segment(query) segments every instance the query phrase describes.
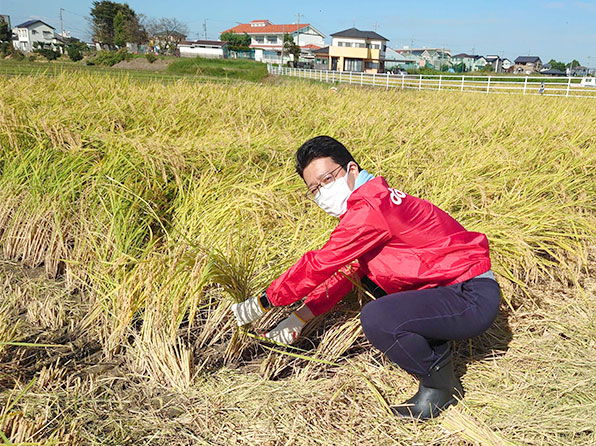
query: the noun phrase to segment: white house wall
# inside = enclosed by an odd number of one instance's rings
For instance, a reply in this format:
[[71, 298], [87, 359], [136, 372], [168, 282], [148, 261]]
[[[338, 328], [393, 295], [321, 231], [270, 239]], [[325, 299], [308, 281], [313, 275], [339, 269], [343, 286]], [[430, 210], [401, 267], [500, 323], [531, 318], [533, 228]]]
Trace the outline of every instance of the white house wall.
[[[300, 47], [309, 44], [315, 45], [321, 47], [325, 47], [324, 39], [320, 35], [311, 31], [306, 33], [301, 32], [299, 38]], [[294, 33], [294, 38], [296, 41], [296, 33]]]
[[[351, 44], [356, 44], [356, 48], [360, 44], [366, 44], [368, 39], [362, 38], [338, 37], [332, 37], [332, 46], [340, 46], [339, 44], [341, 42], [344, 47], [346, 43]], [[380, 50], [382, 59], [385, 55], [385, 52], [383, 51], [383, 47], [386, 43], [384, 41], [376, 39], [368, 40], [371, 46], [370, 49], [378, 49], [373, 46], [378, 44], [378, 48]]]
[[198, 56], [208, 58], [222, 58], [224, 57], [222, 48], [207, 48], [195, 47], [179, 46], [180, 56], [183, 57], [194, 57]]
[[[262, 34], [250, 35], [251, 39], [251, 45], [260, 46], [282, 45], [283, 41], [283, 33], [270, 33], [268, 34]], [[300, 46], [311, 44], [321, 47], [325, 46], [323, 37], [309, 29], [308, 27], [307, 32], [300, 32], [299, 39]], [[287, 33], [292, 35], [295, 42], [297, 39], [297, 32], [292, 33]]]

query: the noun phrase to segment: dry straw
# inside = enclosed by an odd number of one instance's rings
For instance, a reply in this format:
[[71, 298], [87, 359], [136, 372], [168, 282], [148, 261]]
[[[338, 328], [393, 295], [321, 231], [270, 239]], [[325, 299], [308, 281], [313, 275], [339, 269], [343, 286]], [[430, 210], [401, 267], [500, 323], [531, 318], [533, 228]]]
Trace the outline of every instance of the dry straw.
[[[406, 92], [343, 88], [331, 93], [325, 86], [298, 82], [217, 84], [140, 82], [131, 79], [76, 73], [47, 78], [23, 77], [0, 79], [0, 247], [5, 258], [45, 270], [46, 276], [63, 278], [66, 293], [84, 295], [85, 311], [66, 331], [100, 341], [102, 360], [120, 364], [131, 376], [129, 385], [163, 386], [207, 395], [207, 412], [221, 423], [204, 437], [191, 429], [183, 438], [219, 444], [247, 421], [243, 413], [269, 417], [275, 426], [259, 421], [256, 426], [271, 434], [236, 434], [237, 443], [305, 444], [302, 436], [314, 436], [316, 443], [339, 443], [329, 432], [340, 425], [342, 443], [376, 444], [392, 442], [461, 444], [490, 442], [492, 438], [517, 438], [531, 444], [561, 444], [548, 418], [539, 418], [546, 434], [533, 427], [518, 435], [512, 427], [513, 406], [496, 397], [494, 402], [480, 401], [446, 419], [450, 432], [396, 426], [386, 412], [387, 402], [407, 396], [407, 377], [371, 356], [357, 321], [358, 301], [353, 294], [327, 318], [318, 318], [307, 327], [308, 338], [295, 351], [279, 345], [266, 348], [249, 336], [238, 335], [229, 311], [230, 304], [258, 292], [306, 252], [323, 245], [336, 222], [304, 199], [302, 181], [293, 171], [293, 153], [302, 141], [325, 133], [343, 141], [363, 167], [406, 192], [433, 201], [469, 228], [488, 234], [494, 269], [504, 289], [504, 305], [521, 317], [539, 307], [547, 297], [535, 287], [548, 281], [572, 286], [585, 310], [593, 307], [593, 297], [582, 282], [590, 261], [587, 249], [596, 235], [596, 122], [592, 101], [537, 97], [514, 98], [450, 93]], [[11, 299], [0, 316], [0, 347], [14, 356], [17, 346], [6, 343], [54, 344], [52, 335], [30, 340], [16, 324], [17, 299]], [[273, 379], [288, 380], [296, 398], [256, 378], [230, 372], [227, 367], [243, 367]], [[67, 384], [93, 399], [108, 389], [82, 375]], [[270, 401], [287, 420], [266, 408], [261, 415], [255, 406], [268, 404], [268, 391], [282, 393], [293, 408], [306, 407], [295, 418], [275, 395]], [[69, 323], [40, 300], [41, 325], [66, 327]], [[103, 440], [122, 443], [134, 429], [126, 417], [112, 422], [114, 436]], [[207, 423], [192, 397], [185, 415], [196, 424]], [[268, 329], [286, 314], [271, 312], [255, 329]], [[575, 445], [594, 435], [583, 429], [576, 437], [564, 434]], [[518, 393], [537, 392], [521, 386], [522, 376], [510, 378]], [[506, 408], [503, 416], [482, 411], [492, 403]], [[249, 387], [260, 394], [245, 408], [239, 394], [250, 396]], [[593, 327], [586, 323], [582, 333], [593, 338]], [[339, 423], [331, 420], [334, 409], [342, 415]], [[304, 386], [316, 388], [319, 395], [299, 389]], [[474, 370], [495, 380], [494, 372]], [[241, 380], [236, 395], [232, 390], [234, 380]], [[547, 359], [548, 349], [540, 345], [540, 355]], [[487, 434], [500, 425], [504, 434]], [[359, 358], [356, 366], [346, 365], [351, 358]], [[552, 420], [562, 420], [550, 407]], [[576, 405], [589, 404], [582, 395]]]

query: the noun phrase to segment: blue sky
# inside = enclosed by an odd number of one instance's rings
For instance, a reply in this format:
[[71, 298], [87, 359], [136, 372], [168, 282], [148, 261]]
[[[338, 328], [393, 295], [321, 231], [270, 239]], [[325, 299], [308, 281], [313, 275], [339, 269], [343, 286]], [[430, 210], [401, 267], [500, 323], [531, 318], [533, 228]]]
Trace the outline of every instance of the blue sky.
[[[174, 17], [187, 24], [191, 32], [188, 38], [204, 37], [203, 24], [206, 19], [208, 39], [216, 39], [222, 31], [239, 23], [246, 23], [254, 19], [268, 19], [274, 23], [295, 23], [300, 12], [300, 23], [310, 23], [326, 35], [354, 26], [363, 30], [375, 30], [390, 40], [389, 47], [398, 48], [407, 45], [450, 48], [454, 52], [474, 52], [482, 55], [497, 54], [512, 58], [522, 55], [539, 55], [545, 63], [552, 58], [566, 62], [577, 58], [582, 64], [596, 67], [596, 0], [520, 1], [390, 1], [380, 0], [376, 2], [327, 0], [290, 2], [264, 0], [256, 2], [223, 0], [210, 2], [183, 0], [160, 1], [154, 0], [131, 0], [127, 3], [137, 12], [150, 17]], [[63, 16], [64, 26], [74, 37], [90, 40], [90, 28], [85, 18], [89, 13], [92, 2], [87, 0], [0, 0], [0, 13], [10, 15], [13, 26], [30, 18], [40, 18], [60, 30], [59, 8], [64, 8]]]

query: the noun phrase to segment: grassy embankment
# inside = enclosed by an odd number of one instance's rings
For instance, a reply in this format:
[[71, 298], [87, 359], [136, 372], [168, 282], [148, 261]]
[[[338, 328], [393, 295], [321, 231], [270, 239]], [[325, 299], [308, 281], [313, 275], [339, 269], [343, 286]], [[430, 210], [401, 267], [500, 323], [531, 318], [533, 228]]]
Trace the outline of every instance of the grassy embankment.
[[[336, 94], [325, 86], [288, 81], [278, 85], [152, 83], [80, 73], [63, 73], [51, 78], [27, 77], [0, 79], [0, 241], [3, 258], [0, 327], [0, 435], [14, 442], [42, 443], [53, 440], [74, 444], [302, 444], [585, 445], [595, 440], [594, 294], [594, 253], [586, 249], [596, 234], [596, 124], [592, 100], [376, 91], [341, 87]], [[292, 154], [301, 142], [316, 134], [330, 134], [342, 140], [366, 168], [411, 194], [427, 198], [455, 216], [469, 229], [488, 233], [495, 269], [504, 288], [503, 313], [487, 334], [455, 346], [467, 398], [436, 421], [422, 425], [403, 424], [387, 413], [387, 404], [400, 402], [413, 392], [415, 381], [374, 353], [363, 337], [357, 321], [361, 295], [350, 295], [332, 314], [310, 323], [298, 350], [270, 349], [235, 331], [229, 308], [232, 297], [260, 290], [308, 249], [320, 247], [336, 222], [303, 198], [303, 185], [292, 169]], [[255, 329], [269, 328], [288, 311], [271, 312]], [[19, 265], [36, 268], [52, 279], [28, 278]], [[208, 261], [215, 249], [228, 263]]]
[[[118, 77], [126, 77], [138, 80], [152, 80], [171, 81], [182, 80], [195, 81], [226, 82], [242, 80], [256, 82], [261, 80], [268, 76], [266, 64], [245, 60], [236, 60], [228, 59], [224, 60], [196, 58], [169, 58], [162, 59], [168, 62], [167, 70], [163, 72], [145, 70], [116, 68], [100, 65], [86, 65], [84, 61], [76, 63], [65, 61], [39, 61], [35, 62], [6, 60], [0, 61], [0, 75], [47, 75], [54, 76], [63, 72], [72, 73], [86, 73], [103, 74]], [[133, 59], [144, 58], [136, 55]]]
[[247, 80], [252, 81], [260, 81], [268, 75], [266, 64], [250, 60], [236, 59], [238, 60], [226, 59], [209, 59], [197, 57], [192, 59], [182, 58], [173, 62], [168, 65], [168, 72], [174, 73], [195, 74], [195, 75]]

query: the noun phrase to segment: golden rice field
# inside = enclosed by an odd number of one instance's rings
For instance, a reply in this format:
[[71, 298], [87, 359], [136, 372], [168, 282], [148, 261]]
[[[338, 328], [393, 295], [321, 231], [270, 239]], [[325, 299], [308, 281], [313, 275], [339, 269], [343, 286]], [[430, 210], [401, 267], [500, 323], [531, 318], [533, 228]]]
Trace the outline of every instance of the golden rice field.
[[[277, 79], [256, 83], [151, 82], [89, 73], [63, 73], [53, 77], [22, 76], [0, 79], [0, 438], [4, 444], [117, 445], [585, 445], [596, 444], [596, 242], [596, 101], [579, 99], [374, 90]], [[392, 417], [387, 408], [414, 393], [417, 382], [372, 349], [361, 332], [357, 313], [368, 296], [354, 292], [329, 314], [311, 321], [295, 349], [264, 344], [237, 330], [229, 309], [232, 302], [260, 290], [306, 251], [322, 245], [336, 222], [304, 198], [302, 181], [293, 171], [293, 154], [304, 140], [323, 133], [337, 138], [351, 150], [363, 168], [382, 176], [401, 190], [431, 200], [472, 230], [486, 233], [491, 244], [493, 267], [504, 290], [501, 314], [487, 334], [456, 345], [456, 368], [467, 392], [462, 402], [429, 423], [405, 423]], [[270, 328], [291, 310], [271, 311], [254, 330]]]

